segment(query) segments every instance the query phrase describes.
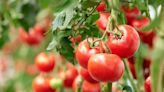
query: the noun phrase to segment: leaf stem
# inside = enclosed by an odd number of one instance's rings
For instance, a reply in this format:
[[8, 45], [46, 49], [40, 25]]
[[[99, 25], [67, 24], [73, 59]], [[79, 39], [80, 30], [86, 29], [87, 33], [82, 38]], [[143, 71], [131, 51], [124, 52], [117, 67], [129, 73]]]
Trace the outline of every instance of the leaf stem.
[[124, 59], [123, 61], [125, 66], [125, 71], [130, 82], [134, 90], [134, 92], [139, 92], [139, 91], [133, 80], [133, 78], [127, 63], [127, 60]]

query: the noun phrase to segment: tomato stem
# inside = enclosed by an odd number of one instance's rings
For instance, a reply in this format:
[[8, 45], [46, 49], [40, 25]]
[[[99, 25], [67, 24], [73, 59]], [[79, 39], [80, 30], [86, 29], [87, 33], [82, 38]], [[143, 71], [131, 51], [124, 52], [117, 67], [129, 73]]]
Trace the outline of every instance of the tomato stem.
[[109, 82], [105, 84], [102, 88], [102, 92], [112, 92], [112, 83]]
[[127, 77], [129, 80], [133, 88], [134, 92], [139, 92], [139, 91], [135, 83], [134, 83], [132, 75], [130, 70], [128, 66], [127, 60], [125, 59], [123, 59], [124, 64], [125, 68], [125, 71], [127, 75]]

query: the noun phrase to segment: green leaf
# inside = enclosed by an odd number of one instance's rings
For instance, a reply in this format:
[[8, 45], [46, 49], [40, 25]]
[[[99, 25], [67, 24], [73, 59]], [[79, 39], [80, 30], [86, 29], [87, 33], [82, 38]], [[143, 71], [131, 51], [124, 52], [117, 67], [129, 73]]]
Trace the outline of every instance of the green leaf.
[[131, 87], [127, 85], [125, 86], [124, 86], [122, 90], [124, 91], [122, 92], [126, 91], [124, 92], [133, 92]]
[[97, 13], [92, 14], [89, 18], [88, 17], [86, 21], [87, 25], [90, 25], [96, 22], [96, 20], [100, 17], [99, 13], [95, 12]]
[[74, 64], [74, 60], [75, 62], [74, 57], [74, 51], [73, 53], [74, 50], [72, 46], [71, 47], [71, 43], [69, 39], [67, 38], [69, 37], [63, 37], [65, 38], [61, 39], [61, 44], [60, 42], [61, 45], [59, 46], [61, 46], [59, 50], [59, 53], [65, 57], [65, 59], [66, 59], [73, 64]]
[[[78, 7], [77, 6], [77, 5], [72, 6], [72, 3], [71, 5], [59, 13], [56, 13], [55, 16], [56, 17], [53, 22], [52, 31], [54, 31], [58, 28], [62, 30], [66, 29], [71, 21], [74, 15], [74, 8]], [[78, 4], [77, 1], [76, 4]]]
[[74, 60], [75, 62], [74, 57], [74, 50], [71, 44], [72, 44], [68, 37], [72, 35], [72, 30], [64, 30], [62, 31], [56, 32], [55, 30], [54, 34], [53, 39], [48, 46], [47, 50], [51, 50], [54, 49], [58, 51], [61, 55], [65, 57], [65, 59], [66, 59], [73, 64], [74, 64]]

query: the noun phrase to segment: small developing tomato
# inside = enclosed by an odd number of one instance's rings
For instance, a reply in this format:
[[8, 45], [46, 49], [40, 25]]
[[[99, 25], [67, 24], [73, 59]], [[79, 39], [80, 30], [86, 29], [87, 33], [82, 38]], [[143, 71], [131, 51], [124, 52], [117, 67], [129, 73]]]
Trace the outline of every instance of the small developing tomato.
[[35, 92], [55, 92], [56, 90], [52, 88], [51, 88], [50, 84], [50, 80], [53, 78], [44, 78], [43, 76], [39, 76], [35, 78], [32, 83], [32, 87], [34, 91]]
[[108, 39], [108, 44], [110, 51], [114, 54], [116, 54], [122, 58], [128, 58], [134, 55], [137, 50], [138, 50], [140, 43], [139, 35], [138, 34], [136, 30], [132, 27], [128, 25], [122, 25], [118, 26], [118, 28], [114, 29], [114, 32], [119, 32], [117, 31], [121, 32], [121, 37], [119, 38], [118, 36], [117, 38], [115, 34], [110, 34], [109, 38]]
[[88, 71], [89, 73], [92, 77], [93, 78], [98, 81], [107, 82], [111, 82], [118, 81], [122, 76], [124, 72], [124, 64], [120, 57], [114, 54], [99, 53], [101, 54], [96, 54], [91, 56], [89, 60], [88, 67]]
[[64, 87], [68, 88], [72, 87], [73, 82], [74, 80], [78, 75], [78, 71], [77, 70], [72, 64], [68, 63], [67, 66], [67, 67], [66, 71], [62, 70], [59, 71], [58, 74], [59, 77], [64, 80]]
[[103, 50], [102, 44], [100, 40], [100, 42], [96, 42], [96, 44], [97, 46], [93, 48], [90, 47], [90, 43], [94, 43], [92, 42], [98, 39], [96, 38], [91, 39], [93, 38], [88, 38], [83, 41], [81, 42], [80, 43], [77, 48], [75, 54], [77, 60], [80, 65], [81, 67], [82, 65], [82, 67], [87, 69], [88, 61], [90, 57], [91, 56], [97, 53], [101, 53]]
[[89, 73], [88, 70], [81, 67], [80, 70], [80, 75], [87, 81], [91, 83], [97, 83], [99, 81], [94, 80]]
[[146, 80], [144, 84], [145, 92], [151, 92], [152, 89], [151, 84], [151, 77], [149, 76]]
[[40, 71], [43, 72], [48, 72], [52, 71], [55, 66], [55, 58], [53, 54], [47, 55], [47, 54], [43, 52], [39, 54], [38, 54], [35, 59], [35, 64]]
[[108, 20], [109, 15], [110, 17], [110, 13], [106, 13], [102, 12], [101, 14], [100, 12], [100, 17], [99, 18], [96, 22], [97, 27], [101, 30], [105, 31], [107, 26]]

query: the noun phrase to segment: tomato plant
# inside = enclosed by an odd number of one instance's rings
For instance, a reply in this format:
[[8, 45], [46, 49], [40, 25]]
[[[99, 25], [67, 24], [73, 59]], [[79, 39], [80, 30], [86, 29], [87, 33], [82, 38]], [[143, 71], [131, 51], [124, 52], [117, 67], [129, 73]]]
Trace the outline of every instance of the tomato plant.
[[129, 92], [163, 92], [164, 81], [164, 74], [163, 70], [164, 62], [164, 47], [164, 0], [45, 0], [0, 0], [0, 92], [73, 92], [120, 92], [124, 91]]

